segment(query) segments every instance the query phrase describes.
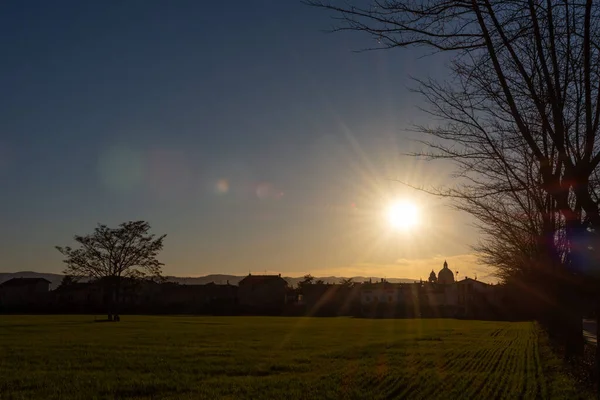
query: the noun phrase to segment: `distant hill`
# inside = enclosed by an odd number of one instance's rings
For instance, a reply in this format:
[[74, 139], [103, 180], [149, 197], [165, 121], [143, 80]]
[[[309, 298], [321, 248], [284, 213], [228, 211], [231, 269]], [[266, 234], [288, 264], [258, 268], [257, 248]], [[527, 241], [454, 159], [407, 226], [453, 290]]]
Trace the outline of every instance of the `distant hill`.
[[[167, 281], [188, 285], [196, 285], [205, 284], [213, 282], [217, 284], [225, 284], [228, 282], [233, 285], [237, 285], [245, 276], [213, 274], [199, 277], [184, 277], [166, 276]], [[60, 274], [44, 273], [39, 273], [31, 271], [23, 271], [12, 273], [0, 273], [0, 283], [1, 283], [13, 278], [44, 278], [51, 282], [50, 289], [53, 290], [59, 285], [64, 275]], [[326, 283], [339, 283], [345, 277], [328, 276], [330, 277], [315, 277], [315, 280], [322, 280]], [[395, 278], [386, 278], [387, 281], [393, 283], [411, 283], [416, 281], [413, 279]], [[298, 282], [302, 281], [304, 277], [283, 277], [291, 286], [297, 286]], [[370, 280], [378, 281], [382, 278], [376, 277], [351, 277], [356, 282], [362, 282]]]

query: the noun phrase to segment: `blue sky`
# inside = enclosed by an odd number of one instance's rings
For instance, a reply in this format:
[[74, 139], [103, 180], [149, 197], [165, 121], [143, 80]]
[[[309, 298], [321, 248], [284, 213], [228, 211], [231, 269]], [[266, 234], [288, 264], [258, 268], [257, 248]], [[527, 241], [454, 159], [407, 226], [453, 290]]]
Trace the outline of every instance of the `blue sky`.
[[[440, 200], [429, 198], [388, 180], [398, 178], [419, 184], [447, 183], [448, 169], [400, 155], [416, 147], [407, 131], [411, 123], [427, 121], [417, 109], [421, 99], [409, 90], [410, 76], [443, 75], [443, 60], [433, 57], [423, 58], [416, 50], [352, 52], [372, 45], [372, 39], [359, 35], [322, 33], [332, 24], [328, 14], [293, 1], [207, 2], [183, 1], [80, 2], [14, 1], [0, 4], [0, 46], [4, 60], [0, 64], [0, 214], [3, 249], [0, 271], [62, 271], [61, 258], [52, 246], [69, 244], [73, 235], [90, 232], [97, 222], [112, 224], [134, 219], [148, 219], [156, 233], [168, 233], [162, 258], [167, 275], [190, 275], [271, 271], [287, 274], [313, 273], [339, 275], [370, 274], [400, 277], [423, 277], [445, 257], [473, 268], [473, 257], [468, 247], [476, 238], [465, 217], [448, 210]], [[389, 231], [381, 216], [389, 202], [401, 197], [420, 204], [422, 224], [410, 234]]]

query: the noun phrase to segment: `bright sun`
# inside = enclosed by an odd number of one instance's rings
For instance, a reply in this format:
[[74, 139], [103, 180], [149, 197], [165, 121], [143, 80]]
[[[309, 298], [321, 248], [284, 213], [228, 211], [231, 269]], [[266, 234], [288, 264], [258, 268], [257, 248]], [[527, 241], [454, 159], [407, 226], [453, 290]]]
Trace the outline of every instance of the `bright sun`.
[[408, 230], [416, 226], [419, 222], [419, 213], [417, 207], [413, 203], [406, 201], [401, 201], [390, 205], [387, 211], [387, 219], [391, 226], [397, 229]]

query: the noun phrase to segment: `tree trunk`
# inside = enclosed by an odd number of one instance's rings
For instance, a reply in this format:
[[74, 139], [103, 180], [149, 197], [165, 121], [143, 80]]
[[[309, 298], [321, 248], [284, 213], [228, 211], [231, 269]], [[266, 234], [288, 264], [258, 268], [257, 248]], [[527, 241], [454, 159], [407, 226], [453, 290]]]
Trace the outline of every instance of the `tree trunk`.
[[120, 320], [119, 311], [120, 313], [119, 306], [121, 301], [120, 297], [121, 293], [121, 278], [122, 277], [118, 276], [116, 278], [114, 295], [114, 316], [113, 320], [118, 323]]
[[574, 314], [567, 316], [568, 322], [567, 323], [565, 340], [566, 338], [566, 357], [571, 358], [583, 355], [584, 351], [583, 324], [583, 320], [582, 316], [578, 313], [574, 313]]
[[113, 280], [108, 276], [104, 281], [104, 291], [103, 296], [104, 300], [104, 304], [106, 308], [107, 316], [108, 321], [114, 321], [115, 310], [114, 305], [115, 305], [114, 298], [114, 292], [115, 288]]
[[559, 322], [562, 326], [563, 335], [565, 346], [566, 357], [571, 358], [583, 355], [584, 351], [583, 324], [583, 315], [580, 302], [577, 297], [577, 287], [571, 282], [565, 281], [565, 289], [564, 287], [560, 311], [562, 317]]
[[559, 276], [563, 294], [561, 303], [563, 307], [564, 318], [562, 318], [564, 325], [566, 357], [570, 358], [583, 355], [584, 351], [583, 324], [583, 305], [580, 297], [582, 288], [581, 281], [578, 277], [582, 270], [584, 269], [585, 259], [584, 249], [580, 248], [579, 242], [581, 237], [585, 232], [585, 227], [581, 224], [579, 213], [574, 213], [570, 210], [563, 210], [562, 213], [565, 217], [566, 221], [566, 236], [570, 243], [571, 251], [566, 267]]
[[597, 390], [597, 396], [600, 400], [600, 328], [599, 330], [600, 322], [600, 299], [598, 299], [596, 306], [596, 341], [595, 364], [595, 375], [596, 373], [595, 379]]

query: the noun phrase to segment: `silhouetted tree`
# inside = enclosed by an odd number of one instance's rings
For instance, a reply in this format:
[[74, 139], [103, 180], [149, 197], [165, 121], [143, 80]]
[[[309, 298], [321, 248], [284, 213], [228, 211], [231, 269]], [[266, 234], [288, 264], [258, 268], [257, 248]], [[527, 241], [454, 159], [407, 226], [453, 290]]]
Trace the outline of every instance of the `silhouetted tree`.
[[355, 285], [355, 281], [354, 283], [353, 278], [342, 278], [340, 281], [340, 285], [352, 288]]
[[317, 284], [321, 285], [325, 283], [324, 280], [320, 279], [316, 281], [315, 284]]
[[70, 275], [64, 275], [61, 281], [61, 282], [57, 288], [58, 289], [67, 288], [77, 283], [76, 279], [74, 279], [74, 277]]
[[307, 285], [313, 284], [314, 279], [315, 279], [312, 275], [308, 274], [304, 276], [302, 281], [298, 282], [297, 286], [300, 291]]
[[[540, 172], [539, 187], [550, 196], [560, 216], [560, 232], [567, 247], [564, 273], [571, 276], [581, 273], [597, 277], [597, 271], [582, 262], [589, 249], [581, 245], [581, 238], [600, 231], [598, 176], [600, 160], [600, 85], [600, 4], [592, 1], [570, 2], [507, 0], [483, 0], [461, 1], [433, 0], [375, 1], [355, 5], [347, 2], [339, 6], [329, 2], [311, 1], [307, 3], [334, 11], [340, 24], [333, 30], [347, 30], [364, 32], [378, 39], [375, 48], [394, 48], [415, 45], [427, 47], [437, 51], [454, 53], [450, 63], [451, 78], [442, 83], [431, 80], [420, 80], [422, 93], [426, 95], [435, 112], [448, 123], [434, 128], [422, 127], [418, 130], [430, 134], [441, 141], [433, 144], [432, 157], [466, 161], [475, 166], [479, 161], [497, 157], [499, 147], [510, 157], [511, 151], [526, 148]], [[571, 352], [582, 347], [581, 324], [577, 311], [582, 306], [574, 300], [573, 286], [565, 285], [571, 291], [560, 299], [574, 317], [568, 324], [572, 327], [568, 347]], [[510, 174], [523, 166], [508, 156], [504, 167]], [[490, 170], [478, 170], [463, 179], [466, 183], [475, 174], [484, 180]]]
[[150, 225], [144, 221], [131, 221], [120, 224], [117, 228], [110, 228], [105, 225], [99, 224], [92, 234], [81, 236], [77, 235], [73, 238], [79, 244], [78, 248], [56, 246], [57, 250], [66, 257], [63, 262], [68, 266], [63, 273], [70, 275], [96, 279], [103, 283], [105, 288], [106, 303], [109, 320], [119, 320], [118, 307], [120, 300], [123, 278], [136, 279], [160, 277], [162, 264], [157, 259], [158, 252], [163, 248], [163, 240], [166, 235], [158, 237], [149, 233]]

